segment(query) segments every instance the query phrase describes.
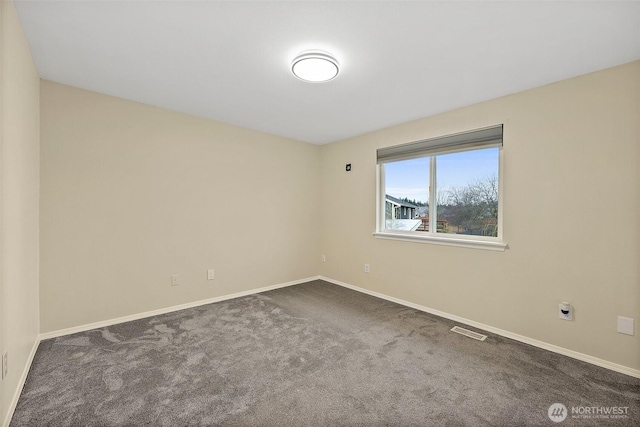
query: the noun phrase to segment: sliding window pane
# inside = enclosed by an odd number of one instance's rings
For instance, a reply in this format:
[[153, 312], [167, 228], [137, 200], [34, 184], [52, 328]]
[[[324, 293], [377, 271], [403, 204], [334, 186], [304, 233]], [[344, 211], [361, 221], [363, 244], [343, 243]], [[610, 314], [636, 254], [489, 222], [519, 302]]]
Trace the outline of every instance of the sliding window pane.
[[390, 230], [417, 231], [428, 231], [428, 209], [430, 172], [429, 157], [387, 163], [384, 165], [385, 179], [385, 229]]
[[490, 236], [497, 237], [498, 223], [498, 196], [499, 148], [489, 148], [436, 156], [437, 208], [437, 232], [469, 235]]

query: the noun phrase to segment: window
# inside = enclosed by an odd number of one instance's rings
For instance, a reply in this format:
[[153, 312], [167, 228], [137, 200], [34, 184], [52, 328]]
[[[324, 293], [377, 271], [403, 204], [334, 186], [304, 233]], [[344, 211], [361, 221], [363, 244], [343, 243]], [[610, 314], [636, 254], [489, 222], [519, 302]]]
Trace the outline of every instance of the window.
[[375, 237], [389, 238], [499, 250], [504, 250], [506, 246], [502, 241], [501, 227], [500, 171], [503, 125], [406, 144], [378, 149], [377, 158], [379, 171], [378, 223]]

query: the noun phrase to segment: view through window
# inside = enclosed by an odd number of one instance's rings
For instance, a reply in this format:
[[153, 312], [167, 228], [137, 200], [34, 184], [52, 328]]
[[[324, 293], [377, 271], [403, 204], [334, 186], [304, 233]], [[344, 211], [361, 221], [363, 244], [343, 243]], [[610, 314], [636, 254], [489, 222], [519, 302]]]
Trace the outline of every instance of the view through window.
[[474, 149], [387, 162], [383, 164], [384, 188], [385, 197], [384, 211], [385, 215], [384, 230], [411, 231], [438, 235], [455, 234], [460, 235], [494, 237], [498, 236], [499, 161], [500, 147], [494, 147]]

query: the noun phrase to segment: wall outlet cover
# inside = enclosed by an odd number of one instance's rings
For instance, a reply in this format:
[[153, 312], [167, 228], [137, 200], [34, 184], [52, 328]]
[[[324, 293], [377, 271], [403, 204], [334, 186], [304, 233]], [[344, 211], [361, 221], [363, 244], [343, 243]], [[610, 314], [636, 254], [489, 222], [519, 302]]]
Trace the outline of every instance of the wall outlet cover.
[[2, 354], [2, 379], [6, 378], [6, 377], [8, 373], [8, 353], [6, 352]]
[[618, 316], [618, 324], [617, 331], [622, 334], [630, 335], [634, 335], [634, 319], [621, 316]]
[[563, 302], [559, 304], [559, 318], [565, 320], [573, 320], [573, 308], [570, 304], [566, 302]]

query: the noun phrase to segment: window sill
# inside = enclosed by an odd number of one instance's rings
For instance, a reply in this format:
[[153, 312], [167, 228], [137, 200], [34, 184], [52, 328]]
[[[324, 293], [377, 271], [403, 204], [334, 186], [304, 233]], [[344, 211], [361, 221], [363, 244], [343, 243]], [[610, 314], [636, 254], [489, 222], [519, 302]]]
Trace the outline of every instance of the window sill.
[[431, 244], [469, 248], [496, 251], [505, 251], [507, 244], [499, 241], [477, 240], [446, 237], [426, 235], [416, 235], [412, 233], [388, 232], [374, 232], [373, 234], [375, 238], [385, 239], [407, 241], [411, 242]]

